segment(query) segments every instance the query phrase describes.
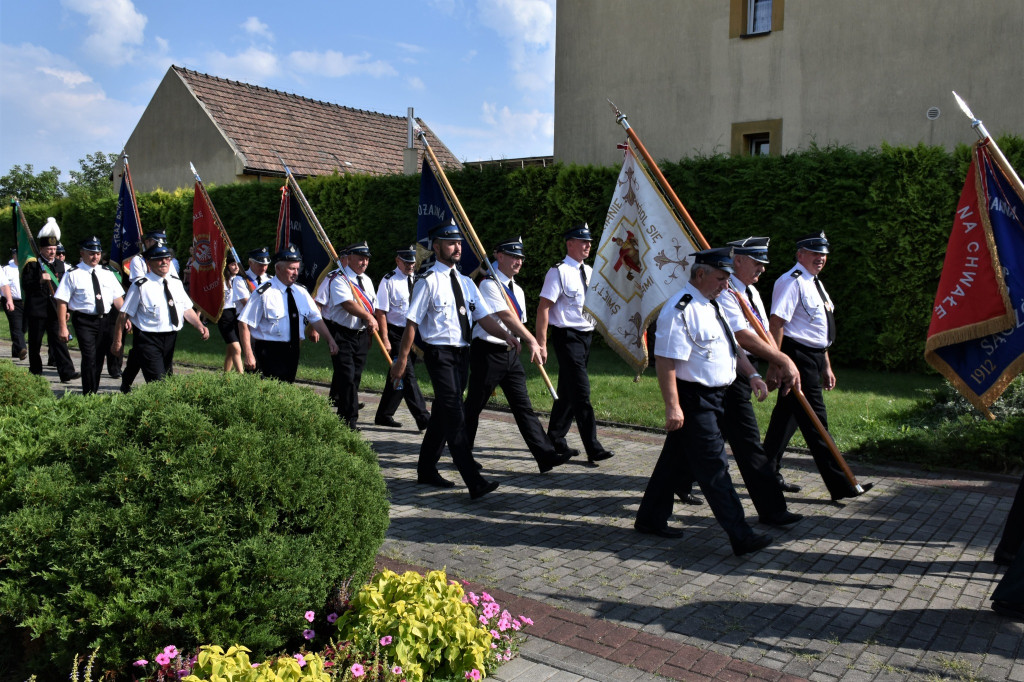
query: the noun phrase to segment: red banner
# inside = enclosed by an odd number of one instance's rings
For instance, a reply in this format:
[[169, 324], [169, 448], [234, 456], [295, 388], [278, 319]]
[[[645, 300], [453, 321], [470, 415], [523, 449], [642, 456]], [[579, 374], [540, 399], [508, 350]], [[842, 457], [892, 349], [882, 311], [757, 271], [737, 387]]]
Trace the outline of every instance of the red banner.
[[224, 240], [215, 223], [213, 207], [207, 204], [205, 192], [199, 182], [196, 182], [193, 209], [193, 255], [191, 260], [190, 273], [189, 294], [196, 305], [212, 323], [218, 321], [223, 309], [224, 295], [224, 274], [226, 250]]

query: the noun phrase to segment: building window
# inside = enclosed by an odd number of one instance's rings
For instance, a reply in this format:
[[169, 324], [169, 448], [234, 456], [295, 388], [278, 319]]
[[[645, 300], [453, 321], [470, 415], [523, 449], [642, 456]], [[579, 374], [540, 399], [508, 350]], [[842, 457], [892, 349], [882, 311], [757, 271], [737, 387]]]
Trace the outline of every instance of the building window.
[[730, 0], [729, 31], [729, 38], [744, 38], [765, 35], [782, 30], [784, 14], [784, 0]]
[[756, 34], [770, 32], [772, 27], [771, 15], [772, 5], [772, 0], [749, 0], [747, 10], [747, 34]]
[[731, 152], [733, 156], [747, 156], [780, 155], [782, 148], [782, 119], [773, 119], [769, 120], [737, 123], [732, 124], [731, 139]]

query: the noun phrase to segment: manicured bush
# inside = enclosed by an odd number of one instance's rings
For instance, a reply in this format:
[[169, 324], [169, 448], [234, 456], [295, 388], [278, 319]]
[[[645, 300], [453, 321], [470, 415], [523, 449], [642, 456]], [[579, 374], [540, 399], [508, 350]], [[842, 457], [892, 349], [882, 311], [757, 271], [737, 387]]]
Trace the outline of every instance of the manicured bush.
[[97, 648], [103, 669], [122, 669], [139, 655], [172, 641], [184, 649], [211, 642], [244, 642], [262, 657], [294, 638], [294, 614], [327, 602], [349, 578], [361, 583], [369, 574], [387, 526], [386, 490], [373, 451], [334, 416], [325, 399], [306, 389], [248, 376], [199, 373], [148, 384], [127, 396], [66, 396], [48, 409], [4, 413], [0, 428], [6, 441], [20, 444], [19, 456], [3, 460], [0, 478], [11, 482], [0, 491], [0, 615], [0, 640], [24, 642], [33, 657], [25, 671], [65, 675], [74, 654]]
[[0, 362], [0, 407], [15, 406], [22, 406], [32, 403], [48, 402], [55, 399], [48, 382], [45, 378], [31, 374], [24, 368], [16, 366], [12, 361], [3, 358]]

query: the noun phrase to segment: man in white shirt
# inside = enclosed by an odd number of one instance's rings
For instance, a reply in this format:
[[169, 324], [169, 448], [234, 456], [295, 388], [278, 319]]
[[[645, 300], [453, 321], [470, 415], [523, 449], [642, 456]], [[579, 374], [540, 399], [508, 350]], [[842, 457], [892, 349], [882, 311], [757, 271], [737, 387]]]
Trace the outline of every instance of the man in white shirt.
[[8, 263], [1, 268], [9, 283], [12, 305], [10, 310], [5, 309], [12, 340], [12, 356], [24, 361], [28, 354], [28, 348], [25, 340], [26, 326], [26, 319], [24, 313], [24, 305], [21, 292], [21, 279], [17, 259], [17, 247], [11, 249], [11, 257]]

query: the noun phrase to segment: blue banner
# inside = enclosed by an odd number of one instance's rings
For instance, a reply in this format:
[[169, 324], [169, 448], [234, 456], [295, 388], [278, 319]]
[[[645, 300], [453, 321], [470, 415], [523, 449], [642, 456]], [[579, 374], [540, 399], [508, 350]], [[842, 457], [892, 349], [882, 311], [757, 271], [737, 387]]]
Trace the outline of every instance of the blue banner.
[[[424, 250], [430, 251], [428, 234], [430, 229], [442, 222], [447, 223], [454, 219], [454, 214], [447, 202], [442, 188], [430, 167], [425, 156], [422, 163], [416, 241]], [[475, 271], [479, 265], [479, 261], [469, 244], [465, 236], [463, 236], [461, 258], [459, 269], [462, 273], [469, 275]]]
[[297, 247], [302, 255], [301, 269], [297, 281], [307, 289], [314, 297], [321, 280], [335, 265], [326, 246], [322, 243], [311, 223], [309, 218], [304, 212], [295, 192], [289, 192], [289, 208], [288, 212], [289, 236], [289, 242]]
[[125, 160], [125, 167], [120, 188], [110, 253], [110, 262], [120, 264], [123, 272], [128, 273], [130, 260], [136, 255], [140, 253], [141, 235], [141, 226], [127, 160]]
[[984, 192], [978, 203], [983, 203], [981, 218], [991, 229], [998, 265], [1001, 269], [1013, 317], [1010, 328], [986, 336], [937, 348], [933, 352], [946, 367], [938, 367], [961, 391], [973, 403], [988, 414], [987, 408], [1002, 394], [1006, 387], [1024, 368], [1024, 201], [992, 159], [987, 149], [982, 149]]

